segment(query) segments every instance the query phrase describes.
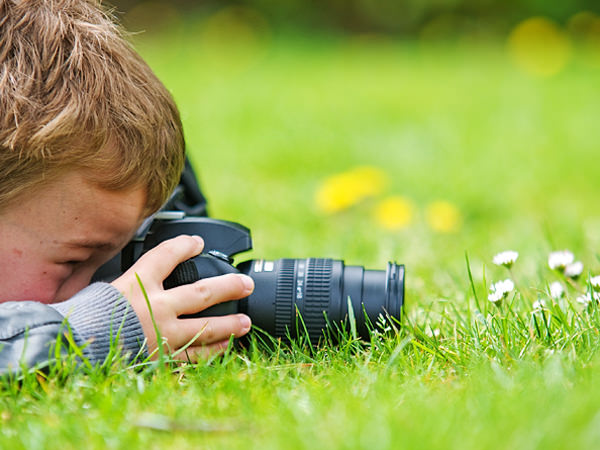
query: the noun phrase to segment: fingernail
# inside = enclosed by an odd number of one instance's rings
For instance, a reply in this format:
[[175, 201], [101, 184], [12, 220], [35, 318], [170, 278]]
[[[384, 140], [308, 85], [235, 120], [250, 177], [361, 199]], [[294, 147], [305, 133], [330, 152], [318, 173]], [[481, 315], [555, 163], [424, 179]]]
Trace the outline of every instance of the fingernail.
[[240, 315], [239, 318], [240, 324], [243, 330], [243, 332], [245, 332], [249, 330], [251, 326], [251, 321], [249, 317], [245, 315]]
[[246, 275], [240, 275], [241, 278], [245, 289], [248, 293], [251, 293], [254, 289], [254, 282], [252, 278]]
[[199, 244], [203, 246], [204, 245], [204, 241], [203, 240], [200, 236], [196, 235], [193, 235], [192, 238], [194, 238]]

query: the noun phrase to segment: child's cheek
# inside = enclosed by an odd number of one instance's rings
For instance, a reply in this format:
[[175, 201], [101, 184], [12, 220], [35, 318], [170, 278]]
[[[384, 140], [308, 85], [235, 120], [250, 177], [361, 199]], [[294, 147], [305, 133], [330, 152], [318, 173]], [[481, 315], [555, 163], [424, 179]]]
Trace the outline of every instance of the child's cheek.
[[51, 303], [55, 302], [56, 293], [68, 277], [68, 275], [64, 273], [69, 271], [64, 268], [59, 268], [59, 270], [50, 270], [42, 272], [39, 277], [35, 277], [28, 282], [27, 285], [23, 285], [23, 290], [24, 299], [29, 299], [44, 303]]
[[32, 264], [27, 267], [15, 267], [10, 276], [5, 277], [0, 288], [0, 301], [25, 301], [29, 300], [44, 303], [51, 303], [55, 301], [56, 294], [61, 285], [67, 280], [71, 272], [70, 268], [52, 264], [41, 264], [37, 266]]
[[80, 267], [71, 274], [57, 289], [55, 295], [53, 302], [59, 302], [67, 300], [90, 284], [92, 276], [97, 268], [84, 267]]
[[53, 289], [48, 288], [43, 285], [36, 285], [38, 286], [33, 286], [29, 289], [24, 290], [22, 296], [22, 300], [26, 300], [30, 299], [42, 303], [49, 304], [54, 302], [54, 294]]
[[43, 303], [53, 303], [58, 283], [51, 280], [39, 280], [39, 279], [32, 283], [27, 283], [11, 282], [3, 291], [2, 297], [0, 297], [0, 302], [15, 301], [35, 301]]

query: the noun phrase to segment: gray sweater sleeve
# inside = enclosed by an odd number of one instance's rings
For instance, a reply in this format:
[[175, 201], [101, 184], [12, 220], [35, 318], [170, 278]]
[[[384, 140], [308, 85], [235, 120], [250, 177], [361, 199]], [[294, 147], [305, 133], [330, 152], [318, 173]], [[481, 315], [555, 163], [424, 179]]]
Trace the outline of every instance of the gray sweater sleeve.
[[48, 305], [32, 301], [24, 301], [0, 303], [0, 375], [19, 372], [26, 369], [46, 367], [58, 354], [65, 356], [68, 352], [63, 345], [57, 349], [55, 345], [59, 336], [67, 332], [69, 327], [77, 346], [83, 347], [84, 356], [94, 365], [103, 362], [109, 354], [112, 341], [120, 347], [122, 355], [127, 355], [131, 359], [140, 353], [142, 357], [146, 356], [143, 331], [137, 316], [127, 301], [114, 287], [106, 283], [96, 283], [89, 286], [65, 302], [52, 305]]
[[[65, 302], [49, 305], [67, 319], [78, 345], [86, 344], [85, 355], [93, 365], [103, 361], [110, 352], [111, 342], [115, 341], [121, 349], [122, 354], [128, 354], [131, 359], [143, 348], [145, 337], [139, 320], [129, 303], [118, 290], [108, 283], [97, 282], [87, 287]], [[142, 357], [147, 355], [144, 347]]]

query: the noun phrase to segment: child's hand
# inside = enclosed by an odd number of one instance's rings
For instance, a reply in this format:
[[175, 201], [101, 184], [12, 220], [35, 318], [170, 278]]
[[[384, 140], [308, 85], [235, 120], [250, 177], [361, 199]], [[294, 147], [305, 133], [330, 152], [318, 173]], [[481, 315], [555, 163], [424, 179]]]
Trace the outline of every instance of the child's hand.
[[237, 314], [214, 317], [178, 319], [179, 315], [196, 313], [218, 303], [243, 298], [251, 294], [254, 288], [253, 280], [249, 276], [238, 274], [229, 274], [205, 279], [189, 284], [166, 290], [162, 286], [163, 281], [178, 264], [200, 253], [204, 245], [202, 239], [197, 236], [187, 236], [183, 235], [163, 242], [145, 254], [126, 272], [112, 283], [130, 302], [140, 321], [148, 342], [149, 353], [157, 349], [157, 338], [148, 307], [136, 277], [138, 275], [145, 289], [152, 308], [154, 319], [162, 337], [166, 339], [168, 348], [174, 352], [194, 339], [198, 335], [196, 339], [185, 351], [177, 355], [177, 359], [194, 360], [224, 351], [227, 347], [231, 335], [238, 337], [247, 333], [251, 325], [250, 318], [243, 314]]

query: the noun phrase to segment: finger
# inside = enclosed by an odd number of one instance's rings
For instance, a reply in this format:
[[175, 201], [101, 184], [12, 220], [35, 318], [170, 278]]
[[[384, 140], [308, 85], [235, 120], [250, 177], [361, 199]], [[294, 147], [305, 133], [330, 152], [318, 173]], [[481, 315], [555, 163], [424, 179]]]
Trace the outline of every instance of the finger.
[[196, 362], [200, 360], [206, 360], [210, 358], [224, 353], [229, 346], [230, 340], [228, 339], [216, 343], [200, 346], [191, 346], [179, 353], [175, 355], [174, 359], [189, 362]]
[[206, 278], [190, 284], [178, 286], [167, 291], [173, 309], [177, 315], [190, 314], [196, 313], [216, 304], [246, 297], [251, 294], [254, 288], [254, 282], [249, 276], [240, 274], [228, 274]]
[[191, 319], [180, 319], [177, 321], [179, 336], [175, 342], [172, 342], [173, 348], [179, 348], [191, 343], [191, 346], [208, 345], [227, 340], [230, 336], [239, 337], [247, 333], [251, 327], [251, 320], [246, 314], [233, 314], [230, 315], [214, 317]]
[[198, 236], [181, 235], [171, 239], [164, 241], [143, 255], [137, 263], [133, 266], [137, 272], [141, 272], [145, 279], [161, 283], [174, 269], [178, 264], [197, 255], [202, 251], [204, 244], [203, 240]]

